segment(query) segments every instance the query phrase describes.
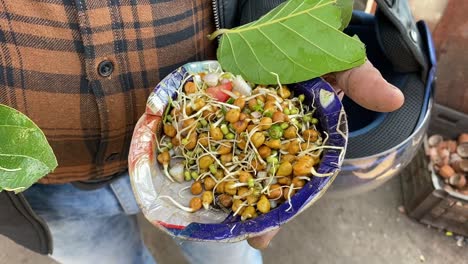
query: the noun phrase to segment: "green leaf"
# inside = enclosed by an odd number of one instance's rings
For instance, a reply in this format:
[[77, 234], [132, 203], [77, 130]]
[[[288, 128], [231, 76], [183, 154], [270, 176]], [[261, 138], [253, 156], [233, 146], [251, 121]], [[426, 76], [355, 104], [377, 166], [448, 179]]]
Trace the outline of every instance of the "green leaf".
[[222, 35], [217, 53], [218, 60], [225, 70], [242, 76], [249, 81], [254, 83], [269, 84], [277, 83], [277, 75], [281, 83], [285, 84], [308, 80], [332, 72], [344, 70], [363, 64], [366, 56], [364, 44], [356, 37], [350, 37], [339, 30], [349, 22], [348, 16], [349, 4], [343, 0], [303, 0], [290, 0], [280, 5], [256, 21], [233, 29], [222, 29], [214, 33], [211, 38]]
[[339, 30], [342, 30], [347, 27], [351, 19], [352, 15], [353, 6], [354, 2], [353, 0], [337, 0], [337, 4], [338, 6], [341, 10], [341, 20], [342, 24]]
[[17, 193], [25, 190], [41, 178], [52, 171], [57, 167], [57, 161], [54, 154], [43, 133], [29, 118], [15, 109], [0, 104], [0, 190], [14, 191]]

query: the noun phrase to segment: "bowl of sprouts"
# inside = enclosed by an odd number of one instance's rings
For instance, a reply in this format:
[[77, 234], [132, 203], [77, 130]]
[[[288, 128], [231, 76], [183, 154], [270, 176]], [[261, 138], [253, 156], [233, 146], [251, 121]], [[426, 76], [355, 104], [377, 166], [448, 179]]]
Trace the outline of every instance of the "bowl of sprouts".
[[132, 140], [129, 157], [129, 170], [134, 194], [146, 218], [154, 225], [173, 236], [190, 240], [235, 242], [273, 230], [287, 222], [311, 205], [324, 194], [339, 172], [346, 149], [348, 131], [345, 112], [341, 103], [330, 85], [320, 78], [294, 84], [253, 84], [236, 75], [223, 71], [217, 61], [203, 61], [186, 64], [174, 71], [160, 82], [149, 97], [145, 113], [137, 123]]

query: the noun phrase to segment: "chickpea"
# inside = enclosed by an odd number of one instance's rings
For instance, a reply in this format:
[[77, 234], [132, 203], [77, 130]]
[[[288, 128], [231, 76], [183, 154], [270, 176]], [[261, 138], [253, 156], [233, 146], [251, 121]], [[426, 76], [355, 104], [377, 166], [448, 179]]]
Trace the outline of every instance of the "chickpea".
[[164, 124], [163, 130], [164, 130], [165, 135], [167, 135], [167, 136], [172, 138], [173, 137], [176, 135], [176, 130], [172, 124]]
[[285, 154], [287, 155], [282, 155], [281, 158], [282, 161], [286, 161], [291, 163], [291, 165], [296, 158], [295, 156], [290, 154]]
[[251, 165], [255, 170], [260, 171], [264, 170], [265, 169], [265, 165], [260, 162], [256, 159], [254, 159], [251, 161]]
[[193, 211], [194, 212], [195, 212], [202, 208], [202, 200], [198, 197], [193, 197], [190, 202], [190, 207]]
[[294, 187], [298, 187], [301, 188], [305, 185], [305, 181], [301, 179], [297, 178], [299, 177], [294, 177], [292, 181], [292, 185], [293, 183]]
[[283, 86], [278, 90], [278, 94], [281, 98], [285, 99], [290, 97], [291, 95], [291, 93], [288, 87], [287, 86]]
[[208, 134], [206, 133], [201, 133], [199, 136], [199, 141], [202, 146], [207, 147], [208, 147], [209, 137], [208, 139]]
[[240, 98], [235, 99], [234, 104], [233, 102], [234, 105], [240, 107], [238, 108], [242, 109], [244, 108], [246, 103], [244, 98], [242, 97], [238, 97]]
[[246, 143], [247, 144], [245, 139], [242, 138], [238, 141], [237, 146], [238, 147], [243, 150], [245, 150], [246, 147]]
[[213, 194], [211, 191], [204, 191], [202, 195], [202, 203], [205, 209], [209, 209], [209, 207], [213, 202], [214, 199]]
[[259, 196], [252, 194], [251, 194], [247, 196], [246, 199], [248, 204], [251, 205], [255, 204], [258, 201], [259, 197]]
[[264, 111], [269, 111], [274, 112], [276, 109], [276, 99], [272, 100], [268, 100], [265, 104], [264, 107]]
[[190, 132], [190, 135], [188, 139], [188, 144], [185, 145], [185, 148], [188, 150], [192, 150], [196, 147], [197, 143], [197, 134], [196, 132], [192, 132], [191, 134]]
[[297, 131], [296, 127], [292, 126], [289, 126], [284, 132], [283, 136], [287, 139], [292, 139], [297, 137]]
[[213, 189], [216, 184], [215, 180], [214, 180], [210, 177], [206, 177], [204, 180], [204, 187], [206, 191], [210, 191], [213, 190]]
[[249, 192], [249, 188], [247, 187], [240, 187], [237, 191], [237, 195], [239, 196], [243, 196], [247, 193]]
[[293, 167], [290, 162], [286, 161], [285, 161], [281, 163], [276, 173], [277, 176], [287, 176], [291, 175], [292, 171], [293, 171]]
[[224, 171], [222, 169], [218, 169], [214, 175], [217, 180], [221, 180], [224, 176]]
[[251, 173], [244, 171], [240, 171], [239, 176], [239, 181], [242, 183], [247, 183], [249, 179], [253, 179], [253, 177]]
[[184, 90], [186, 94], [190, 94], [195, 93], [197, 89], [195, 83], [193, 82], [186, 82], [186, 84], [184, 86]]
[[275, 123], [288, 121], [286, 119], [286, 115], [283, 113], [279, 111], [277, 111], [273, 113], [272, 120]]
[[301, 142], [301, 146], [300, 144], [302, 150], [305, 150], [309, 148], [310, 146], [311, 148], [311, 144], [310, 144], [306, 142], [302, 143]]
[[[290, 195], [289, 197], [289, 193], [290, 187], [285, 187], [283, 191], [283, 195], [284, 199], [287, 199], [285, 200], [289, 199]], [[291, 192], [291, 197], [295, 194], [296, 190], [293, 189]]]
[[226, 143], [222, 143], [219, 148], [218, 150], [218, 154], [221, 155], [227, 154], [231, 152], [232, 150], [232, 144], [228, 142]]
[[319, 159], [311, 156], [306, 155], [301, 157], [297, 160], [299, 161], [302, 162], [306, 162], [308, 163], [316, 165], [315, 164], [317, 159]]
[[290, 185], [291, 183], [292, 182], [290, 177], [280, 177], [282, 178], [278, 178], [277, 182], [282, 185]]
[[300, 150], [300, 145], [299, 141], [293, 141], [292, 143], [291, 141], [288, 147], [288, 152], [293, 155], [297, 154]]
[[253, 206], [249, 206], [246, 208], [245, 209], [241, 215], [241, 219], [244, 220], [252, 218], [255, 218], [257, 215], [255, 208]]
[[193, 109], [189, 106], [186, 106], [185, 109], [185, 114], [189, 116], [193, 113]]
[[227, 153], [229, 154], [225, 154], [220, 156], [220, 160], [222, 164], [225, 164], [232, 161], [232, 153]]
[[269, 212], [271, 208], [270, 203], [266, 196], [264, 195], [262, 195], [259, 200], [257, 204], [257, 210], [262, 213], [264, 213], [264, 214]]
[[233, 202], [233, 197], [229, 195], [225, 194], [222, 194], [218, 196], [218, 201], [222, 206], [226, 208], [230, 208], [232, 206]]
[[237, 192], [237, 187], [233, 186], [235, 185], [235, 182], [231, 181], [229, 182], [227, 182], [224, 187], [224, 192], [231, 195], [235, 195]]
[[257, 99], [255, 98], [252, 99], [248, 101], [248, 106], [250, 110], [254, 111], [257, 106]]
[[316, 142], [319, 136], [319, 135], [318, 131], [313, 129], [308, 129], [303, 132], [303, 136], [305, 140], [307, 140], [311, 142]]
[[179, 116], [181, 111], [180, 108], [173, 108], [171, 111], [171, 115], [174, 116]]
[[163, 151], [165, 152], [162, 152], [158, 155], [157, 159], [162, 165], [167, 164], [169, 164], [170, 160], [170, 156], [168, 151]]
[[196, 111], [198, 111], [206, 105], [206, 103], [204, 99], [202, 98], [198, 98], [194, 101], [194, 105], [191, 107]]
[[268, 198], [271, 199], [278, 199], [282, 194], [281, 186], [278, 184], [273, 184], [269, 186], [269, 193]]
[[248, 115], [244, 113], [240, 113], [239, 118], [240, 121], [245, 120], [248, 116]]
[[247, 131], [250, 132], [257, 126], [253, 124], [251, 124], [247, 126]]
[[248, 126], [248, 122], [245, 120], [240, 120], [236, 122], [232, 124], [232, 125], [234, 129], [237, 133], [241, 133], [245, 131], [246, 130]]
[[[216, 116], [215, 114], [217, 110], [217, 108], [216, 107], [209, 107], [211, 108], [202, 112], [202, 117], [206, 119], [208, 121], [213, 121]], [[214, 110], [212, 109], [214, 108]]]
[[287, 143], [281, 144], [281, 150], [286, 151], [288, 151], [289, 145], [290, 147], [290, 142], [285, 142]]
[[199, 167], [202, 169], [208, 169], [210, 165], [214, 163], [214, 159], [211, 156], [207, 155], [202, 157], [199, 160]]
[[264, 134], [260, 132], [257, 132], [252, 135], [251, 141], [256, 148], [258, 148], [265, 142], [265, 138]]
[[260, 95], [256, 97], [257, 101], [257, 103], [262, 102], [260, 103], [265, 103], [266, 98], [265, 95]]
[[259, 123], [260, 127], [261, 130], [265, 130], [269, 129], [272, 125], [272, 119], [269, 117], [263, 117], [262, 119], [261, 117], [260, 124]]
[[191, 186], [191, 192], [193, 195], [197, 195], [201, 194], [203, 190], [201, 182], [197, 181], [195, 181]]
[[240, 110], [236, 109], [231, 109], [226, 113], [225, 117], [226, 121], [231, 122], [229, 123], [234, 123], [238, 121], [240, 117]]
[[215, 193], [219, 193], [221, 194], [225, 192], [225, 188], [226, 182], [222, 181], [224, 182], [220, 182], [217, 187], [215, 191]]
[[271, 94], [267, 94], [266, 97], [266, 103], [273, 102], [273, 103], [277, 100], [276, 97]]
[[262, 145], [258, 150], [260, 156], [265, 159], [266, 158], [271, 155], [271, 150], [268, 146]]
[[242, 215], [243, 211], [245, 210], [245, 206], [243, 205], [243, 201], [238, 199], [234, 199], [232, 206], [232, 210], [235, 214], [236, 212], [241, 215]]
[[279, 139], [270, 139], [265, 142], [265, 145], [272, 149], [280, 149], [281, 147], [281, 140]]
[[183, 128], [186, 128], [191, 126], [195, 123], [195, 119], [191, 118], [186, 120], [185, 120], [182, 125]]
[[210, 133], [211, 137], [215, 140], [222, 140], [223, 138], [223, 134], [220, 128], [219, 127], [211, 126], [210, 129]]
[[312, 157], [308, 158], [304, 158], [309, 156], [303, 156], [305, 157], [301, 157], [293, 166], [293, 174], [296, 176], [309, 176], [311, 173], [311, 169], [314, 165], [314, 160]]
[[174, 136], [171, 140], [172, 145], [175, 146], [179, 146], [180, 144], [180, 137], [178, 136]]

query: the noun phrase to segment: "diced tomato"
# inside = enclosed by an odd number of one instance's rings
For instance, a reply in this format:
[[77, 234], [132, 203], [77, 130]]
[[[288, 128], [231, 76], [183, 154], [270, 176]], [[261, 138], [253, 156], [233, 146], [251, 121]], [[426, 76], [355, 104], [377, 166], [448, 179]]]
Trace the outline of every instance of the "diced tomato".
[[230, 97], [231, 96], [222, 91], [224, 90], [228, 91], [232, 91], [232, 82], [227, 82], [229, 83], [222, 84], [214, 87], [210, 87], [206, 89], [206, 93], [208, 94], [215, 99], [221, 102], [226, 102]]

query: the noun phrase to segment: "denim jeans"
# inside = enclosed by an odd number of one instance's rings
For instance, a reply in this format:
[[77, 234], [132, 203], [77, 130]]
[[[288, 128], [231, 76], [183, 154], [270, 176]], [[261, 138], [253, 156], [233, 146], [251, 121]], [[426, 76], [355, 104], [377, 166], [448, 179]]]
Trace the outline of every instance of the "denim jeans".
[[[54, 251], [51, 257], [64, 264], [73, 263], [85, 264], [89, 263], [118, 264], [153, 264], [155, 261], [144, 244], [142, 240], [136, 217], [139, 210], [132, 192], [128, 175], [118, 179], [107, 186], [96, 190], [87, 191], [78, 189], [71, 184], [55, 185], [44, 185], [36, 184], [25, 192], [26, 197], [37, 214], [44, 218], [51, 230], [54, 246]], [[255, 264], [263, 262], [260, 252], [250, 247], [245, 241], [231, 244], [178, 241], [186, 257], [190, 263], [211, 263], [222, 256], [229, 256], [229, 258], [223, 258], [223, 263], [250, 263]]]

